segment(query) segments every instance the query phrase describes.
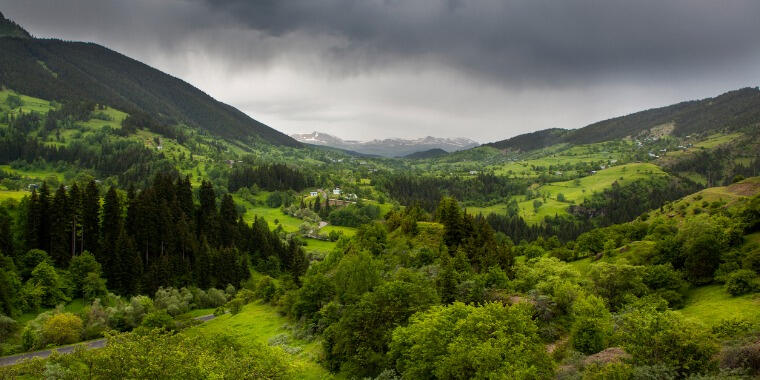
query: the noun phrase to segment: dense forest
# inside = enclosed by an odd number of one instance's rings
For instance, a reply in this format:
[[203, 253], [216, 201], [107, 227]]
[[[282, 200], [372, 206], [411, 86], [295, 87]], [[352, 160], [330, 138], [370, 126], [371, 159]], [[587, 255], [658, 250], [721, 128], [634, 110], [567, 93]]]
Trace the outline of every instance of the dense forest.
[[[94, 181], [80, 188], [76, 183], [67, 190], [63, 185], [53, 192], [45, 183], [15, 210], [0, 209], [0, 229], [3, 255], [18, 263], [17, 271], [11, 266], [3, 268], [7, 276], [0, 310], [12, 316], [44, 306], [54, 306], [67, 300], [66, 291], [49, 287], [39, 288], [29, 284], [37, 280], [33, 274], [43, 267], [65, 270], [81, 255], [92, 255], [102, 267], [103, 279], [107, 281], [108, 289], [120, 295], [153, 294], [161, 287], [179, 287], [193, 285], [203, 288], [238, 285], [250, 275], [249, 267], [253, 266], [263, 273], [289, 273], [296, 279], [306, 270], [307, 262], [303, 249], [294, 241], [284, 241], [260, 218], [249, 225], [240, 218], [230, 195], [223, 196], [219, 204], [210, 183], [204, 182], [198, 190], [198, 206], [193, 202], [193, 191], [188, 180], [159, 174], [151, 185], [139, 191], [130, 188], [125, 194], [111, 187], [101, 198], [101, 190]], [[14, 221], [10, 214], [19, 215]]]

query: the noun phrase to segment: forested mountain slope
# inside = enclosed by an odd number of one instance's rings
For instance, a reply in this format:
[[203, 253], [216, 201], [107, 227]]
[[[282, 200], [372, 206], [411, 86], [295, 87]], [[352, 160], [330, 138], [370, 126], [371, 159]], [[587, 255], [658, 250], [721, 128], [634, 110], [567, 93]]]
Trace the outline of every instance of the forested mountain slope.
[[715, 97], [692, 101], [688, 101], [664, 107], [647, 110], [594, 123], [579, 129], [570, 130], [552, 129], [535, 132], [488, 144], [499, 149], [525, 151], [538, 149], [560, 143], [587, 144], [636, 136], [640, 134], [671, 135], [682, 137], [690, 134], [724, 130], [733, 130], [758, 124], [760, 120], [760, 89], [755, 87], [731, 91]]
[[145, 113], [162, 122], [169, 124], [183, 123], [203, 129], [214, 135], [234, 139], [259, 138], [275, 145], [300, 146], [295, 140], [249, 117], [233, 107], [218, 101], [200, 90], [185, 82], [128, 57], [93, 43], [73, 42], [51, 39], [17, 38], [24, 30], [0, 16], [0, 22], [5, 33], [0, 33], [0, 85], [18, 92], [45, 99], [55, 100], [61, 103], [87, 101], [108, 105], [132, 114]]

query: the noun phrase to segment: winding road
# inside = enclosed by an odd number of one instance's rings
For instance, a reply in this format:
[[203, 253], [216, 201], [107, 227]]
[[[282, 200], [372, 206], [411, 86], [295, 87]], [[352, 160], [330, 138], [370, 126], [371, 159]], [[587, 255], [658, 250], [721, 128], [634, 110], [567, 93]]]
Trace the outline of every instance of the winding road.
[[[83, 346], [87, 349], [98, 349], [104, 347], [107, 341], [105, 338], [74, 344], [72, 345], [55, 348], [32, 352], [25, 353], [2, 357], [0, 357], [0, 367], [5, 366], [13, 365], [23, 360], [35, 358], [46, 358], [56, 351], [61, 354], [67, 354], [73, 352], [77, 346]], [[216, 316], [212, 314], [195, 317], [195, 319], [202, 322], [206, 322], [215, 318]]]

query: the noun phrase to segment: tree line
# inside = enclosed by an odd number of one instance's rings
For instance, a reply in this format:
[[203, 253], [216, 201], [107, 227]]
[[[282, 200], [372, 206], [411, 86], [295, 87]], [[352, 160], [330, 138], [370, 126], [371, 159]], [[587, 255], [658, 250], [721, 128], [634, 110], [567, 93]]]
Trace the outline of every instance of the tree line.
[[[203, 182], [198, 191], [196, 203], [189, 179], [168, 175], [156, 175], [151, 185], [139, 191], [131, 188], [125, 192], [110, 187], [101, 198], [101, 189], [93, 180], [82, 188], [75, 184], [52, 191], [45, 182], [17, 207], [15, 221], [7, 210], [0, 210], [0, 249], [10, 260], [3, 273], [18, 279], [10, 283], [22, 283], [31, 273], [20, 273], [15, 268], [35, 269], [33, 265], [23, 264], [31, 252], [43, 252], [32, 255], [48, 257], [56, 269], [67, 269], [73, 259], [90, 252], [100, 265], [109, 289], [120, 295], [151, 294], [162, 286], [197, 286], [202, 288], [223, 287], [227, 284], [237, 285], [249, 276], [250, 266], [269, 274], [289, 273], [296, 281], [308, 265], [303, 249], [297, 242], [284, 240], [277, 232], [271, 231], [264, 219], [256, 218], [250, 225], [243, 220], [229, 194], [225, 194], [219, 202], [210, 182]], [[21, 288], [14, 286], [6, 298], [10, 300], [23, 296]], [[36, 264], [46, 260], [29, 259]]]

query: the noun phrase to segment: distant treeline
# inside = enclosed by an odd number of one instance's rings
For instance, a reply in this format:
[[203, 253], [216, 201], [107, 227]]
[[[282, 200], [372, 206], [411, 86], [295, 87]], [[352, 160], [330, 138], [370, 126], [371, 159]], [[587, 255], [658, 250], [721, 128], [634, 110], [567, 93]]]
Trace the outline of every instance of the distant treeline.
[[300, 191], [306, 187], [314, 185], [314, 181], [300, 172], [299, 170], [291, 168], [284, 164], [265, 164], [254, 166], [245, 164], [243, 165], [236, 165], [230, 174], [228, 185], [228, 189], [233, 192], [241, 188], [248, 187], [255, 185], [262, 189], [269, 191], [288, 190], [293, 190]]
[[472, 178], [455, 177], [417, 176], [406, 174], [391, 175], [377, 179], [378, 186], [383, 189], [393, 198], [406, 205], [416, 204], [428, 211], [434, 210], [444, 196], [450, 196], [460, 201], [484, 202], [489, 200], [508, 197], [525, 193], [529, 185], [527, 181], [509, 178], [488, 173], [481, 173]]

